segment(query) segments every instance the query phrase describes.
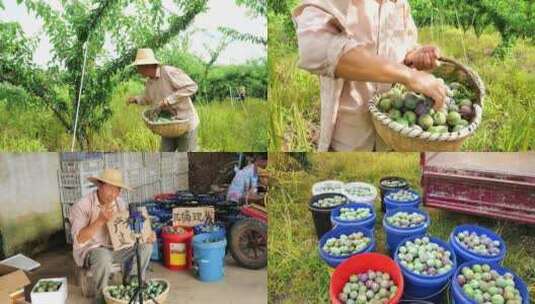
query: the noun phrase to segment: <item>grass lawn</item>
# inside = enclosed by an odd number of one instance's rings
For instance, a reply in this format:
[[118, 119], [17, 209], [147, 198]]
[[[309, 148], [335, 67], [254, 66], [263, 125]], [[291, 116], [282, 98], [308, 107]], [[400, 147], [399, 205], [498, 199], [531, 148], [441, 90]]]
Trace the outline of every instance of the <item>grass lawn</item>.
[[[319, 257], [316, 238], [311, 214], [306, 205], [311, 196], [311, 187], [314, 182], [329, 179], [335, 179], [345, 181], [364, 181], [377, 186], [381, 177], [389, 175], [403, 176], [420, 191], [420, 178], [419, 153], [320, 153], [308, 154], [312, 164], [309, 170], [302, 170], [295, 160], [284, 153], [270, 153], [270, 170], [272, 178], [268, 206], [270, 221], [269, 237], [268, 278], [269, 303], [328, 303], [329, 278], [328, 267]], [[460, 214], [436, 209], [426, 208], [432, 217], [429, 233], [447, 241], [452, 230], [458, 225], [468, 223], [483, 225], [497, 232], [505, 239], [508, 250], [504, 265], [520, 275], [530, 288], [532, 300], [535, 296], [535, 229], [526, 225], [520, 225], [509, 222]], [[378, 217], [375, 227], [375, 233], [378, 252], [386, 253], [384, 246], [385, 242], [385, 235], [382, 228], [382, 215], [379, 198], [375, 204]]]
[[[200, 117], [201, 123], [198, 132], [198, 140], [201, 151], [223, 151], [227, 152], [242, 151], [267, 151], [269, 118], [267, 101], [259, 99], [250, 98], [242, 102], [233, 102], [229, 100], [194, 103]], [[160, 137], [152, 133], [144, 124], [141, 118], [142, 107], [132, 105], [126, 106], [125, 101], [127, 97], [142, 92], [143, 87], [139, 82], [129, 81], [116, 87], [110, 101], [110, 107], [113, 113], [110, 119], [104, 123], [100, 130], [90, 134], [91, 142], [90, 151], [158, 151], [160, 143]], [[3, 129], [0, 133], [0, 150], [14, 152], [55, 151], [70, 151], [71, 137], [54, 117], [50, 111], [46, 111], [33, 109], [9, 108], [0, 103], [0, 119], [3, 123]]]

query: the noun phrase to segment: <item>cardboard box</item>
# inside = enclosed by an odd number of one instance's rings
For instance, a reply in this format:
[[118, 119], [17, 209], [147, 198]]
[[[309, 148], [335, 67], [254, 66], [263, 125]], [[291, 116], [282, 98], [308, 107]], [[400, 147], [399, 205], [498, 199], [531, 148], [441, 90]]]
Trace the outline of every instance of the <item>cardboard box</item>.
[[[135, 236], [133, 231], [131, 230], [129, 222], [129, 211], [123, 211], [115, 214], [109, 222], [108, 220], [107, 226], [112, 244], [114, 250], [119, 250], [132, 247], [135, 243]], [[141, 209], [142, 214], [145, 219], [143, 225], [143, 229], [141, 232], [142, 241], [145, 242], [152, 234], [152, 230], [151, 225], [150, 218], [147, 211], [145, 207]]]
[[[61, 278], [49, 278], [41, 279], [36, 283], [31, 292], [31, 304], [65, 304], [67, 299], [68, 294], [67, 277]], [[62, 283], [60, 287], [57, 291], [53, 292], [36, 292], [35, 289], [41, 281], [58, 281]]]
[[192, 227], [199, 224], [209, 223], [213, 223], [215, 219], [215, 211], [214, 207], [177, 207], [172, 209], [172, 214], [173, 226]]
[[13, 267], [0, 264], [0, 303], [13, 303], [19, 300], [21, 296], [21, 288], [22, 290], [22, 298], [23, 296], [23, 291], [24, 287], [30, 284], [29, 279], [23, 271]]
[[11, 294], [10, 295], [11, 300], [10, 304], [17, 304], [28, 303], [25, 301], [24, 288], [22, 288]]

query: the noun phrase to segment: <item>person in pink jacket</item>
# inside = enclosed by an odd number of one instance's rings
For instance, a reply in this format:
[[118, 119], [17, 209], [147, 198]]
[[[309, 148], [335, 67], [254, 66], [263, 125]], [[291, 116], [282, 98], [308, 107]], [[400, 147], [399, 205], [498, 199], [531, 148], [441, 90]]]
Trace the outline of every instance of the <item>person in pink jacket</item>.
[[320, 76], [321, 107], [319, 151], [377, 151], [389, 149], [376, 134], [368, 108], [368, 103], [374, 94], [385, 92], [395, 83], [400, 83], [412, 90], [432, 98], [437, 109], [442, 107], [447, 91], [443, 81], [424, 71], [434, 68], [440, 55], [439, 49], [433, 46], [421, 46], [417, 44], [417, 32], [407, 0], [305, 0], [293, 11], [293, 19], [296, 25], [299, 53], [299, 66], [304, 69]]

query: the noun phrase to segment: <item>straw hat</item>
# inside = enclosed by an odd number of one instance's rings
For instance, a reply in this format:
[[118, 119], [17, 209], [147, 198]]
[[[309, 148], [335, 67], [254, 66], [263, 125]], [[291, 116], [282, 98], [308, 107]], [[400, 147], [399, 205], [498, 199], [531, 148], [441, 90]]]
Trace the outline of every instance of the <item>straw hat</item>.
[[142, 48], [142, 49], [138, 49], [134, 63], [132, 64], [133, 66], [146, 65], [150, 65], [159, 64], [159, 62], [156, 58], [151, 48]]
[[94, 176], [88, 177], [88, 180], [94, 183], [100, 182], [108, 184], [125, 189], [131, 191], [132, 189], [124, 184], [123, 179], [121, 172], [115, 169], [106, 169], [99, 175], [101, 176]]

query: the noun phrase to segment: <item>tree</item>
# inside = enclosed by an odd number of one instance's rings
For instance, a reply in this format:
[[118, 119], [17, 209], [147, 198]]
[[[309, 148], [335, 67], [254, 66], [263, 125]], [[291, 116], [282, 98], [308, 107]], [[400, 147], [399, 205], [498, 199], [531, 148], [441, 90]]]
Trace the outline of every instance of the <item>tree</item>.
[[[226, 27], [219, 27], [218, 30], [227, 36], [235, 40], [249, 42], [249, 43], [258, 44], [265, 46], [267, 46], [267, 39], [264, 37], [243, 32], [232, 28]], [[267, 0], [235, 0], [236, 4], [247, 7], [249, 10], [249, 12], [252, 16], [266, 18], [267, 16]]]
[[[54, 10], [45, 0], [18, 0], [19, 4], [24, 3], [28, 10], [43, 20], [44, 29], [50, 40], [53, 47], [53, 59], [46, 71], [27, 61], [22, 52], [16, 57], [23, 61], [18, 66], [9, 62], [10, 56], [1, 56], [0, 61], [0, 83], [22, 88], [40, 104], [52, 110], [57, 118], [69, 133], [74, 133], [74, 124], [84, 56], [84, 45], [87, 45], [87, 58], [83, 89], [80, 96], [80, 109], [76, 133], [81, 149], [86, 149], [90, 146], [89, 137], [90, 132], [97, 131], [111, 115], [108, 98], [115, 84], [131, 75], [133, 70], [127, 67], [132, 61], [138, 48], [149, 47], [157, 50], [190, 25], [196, 16], [207, 9], [207, 0], [174, 0], [174, 5], [180, 11], [180, 15], [168, 11], [163, 5], [162, 0], [147, 1], [141, 0], [105, 0], [61, 1], [63, 11]], [[107, 39], [113, 41], [116, 54], [109, 54], [104, 51], [104, 44]]]
[[[268, 7], [268, 1], [266, 0], [235, 0], [236, 4], [245, 6], [245, 7], [249, 8], [253, 15], [257, 17], [260, 16], [266, 16]], [[269, 2], [273, 2], [274, 1], [270, 1]]]
[[446, 24], [460, 28], [466, 31], [472, 28], [478, 37], [487, 27], [492, 26], [500, 33], [502, 40], [498, 47], [493, 51], [493, 55], [497, 57], [502, 57], [506, 56], [517, 38], [524, 38], [535, 42], [535, 2], [531, 0], [469, 0], [465, 1], [451, 0], [441, 0], [437, 1], [427, 0], [410, 0], [414, 19], [419, 26], [426, 26], [440, 23]]

